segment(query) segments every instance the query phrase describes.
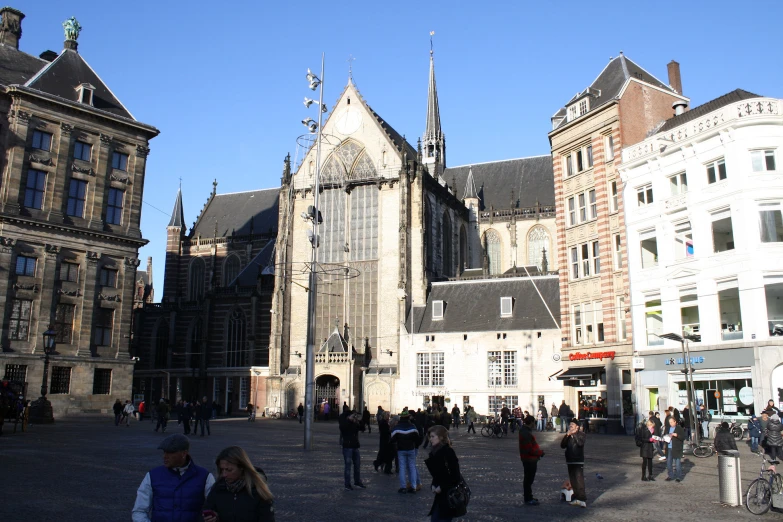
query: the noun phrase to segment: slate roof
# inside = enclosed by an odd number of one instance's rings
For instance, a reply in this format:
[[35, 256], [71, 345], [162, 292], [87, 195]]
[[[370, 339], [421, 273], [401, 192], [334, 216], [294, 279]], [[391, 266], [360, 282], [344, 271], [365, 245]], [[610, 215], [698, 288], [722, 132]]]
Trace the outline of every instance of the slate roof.
[[441, 122], [439, 110], [439, 106], [436, 83], [434, 69], [434, 60], [431, 50], [430, 57], [427, 110], [426, 123], [424, 135], [425, 139], [434, 139], [441, 137]]
[[181, 188], [178, 191], [171, 217], [168, 227], [175, 227], [186, 228], [185, 225], [184, 213]]
[[[257, 284], [259, 273], [269, 274], [267, 267], [274, 254], [275, 240], [270, 240], [240, 273], [234, 281], [230, 282], [229, 286], [236, 284], [243, 286], [254, 286]], [[274, 266], [270, 274], [274, 275]]]
[[329, 353], [348, 353], [348, 344], [336, 328], [335, 329], [321, 346], [318, 353], [328, 352]]
[[[583, 96], [589, 91], [595, 93], [596, 97], [591, 97], [589, 110], [587, 114], [618, 96], [626, 81], [633, 78], [677, 94], [669, 85], [661, 81], [621, 53], [618, 57], [612, 59], [585, 91], [578, 93], [564, 105], [568, 106]], [[558, 127], [568, 123], [565, 118]], [[562, 107], [555, 116], [561, 115]]]
[[191, 231], [190, 236], [214, 237], [215, 227], [217, 223], [217, 237], [227, 237], [233, 234], [238, 235], [249, 235], [252, 221], [253, 234], [265, 234], [276, 235], [278, 219], [278, 200], [280, 192], [280, 188], [273, 188], [243, 192], [215, 195], [209, 202]]
[[457, 196], [460, 200], [465, 197], [464, 192], [469, 173], [472, 172], [481, 210], [488, 209], [492, 205], [497, 209], [511, 208], [511, 190], [514, 191], [514, 208], [535, 206], [537, 201], [542, 205], [551, 205], [555, 203], [552, 159], [550, 155], [546, 155], [445, 168], [442, 178], [451, 186], [456, 182]]
[[23, 85], [39, 71], [50, 62], [20, 51], [14, 47], [6, 45], [0, 45], [0, 84], [7, 85], [11, 85], [16, 84]]
[[[440, 283], [434, 283], [425, 307], [414, 307], [414, 333], [443, 333], [550, 329], [557, 328], [560, 322], [559, 281], [558, 276], [528, 277], [487, 279], [472, 281], [452, 281]], [[512, 317], [500, 317], [500, 297], [514, 297]], [[444, 315], [442, 320], [432, 320], [432, 303], [436, 300], [444, 300]], [[549, 308], [557, 321], [555, 324], [533, 285], [533, 281], [544, 298]], [[406, 321], [406, 325], [410, 325], [410, 316]]]
[[26, 87], [50, 94], [69, 101], [79, 102], [77, 88], [81, 83], [88, 83], [95, 87], [93, 94], [93, 107], [125, 118], [135, 119], [117, 98], [78, 52], [70, 49], [64, 49], [59, 56], [40, 70], [38, 74], [25, 83]]
[[748, 99], [757, 98], [762, 96], [740, 89], [737, 89], [726, 94], [687, 111], [680, 115], [668, 119], [658, 131], [659, 133], [668, 131], [683, 124], [703, 116], [713, 111], [725, 106]]

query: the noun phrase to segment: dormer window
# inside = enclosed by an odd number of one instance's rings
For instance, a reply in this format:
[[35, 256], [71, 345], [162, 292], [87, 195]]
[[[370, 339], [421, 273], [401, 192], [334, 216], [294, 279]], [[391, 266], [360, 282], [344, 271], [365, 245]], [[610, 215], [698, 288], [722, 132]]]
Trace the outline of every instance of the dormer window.
[[95, 87], [88, 83], [84, 83], [76, 87], [78, 102], [88, 105], [93, 105], [93, 94]]
[[500, 304], [501, 317], [511, 317], [513, 310], [513, 297], [501, 297]]
[[443, 319], [444, 307], [444, 302], [441, 300], [433, 301], [432, 314], [432, 320], [439, 320]]

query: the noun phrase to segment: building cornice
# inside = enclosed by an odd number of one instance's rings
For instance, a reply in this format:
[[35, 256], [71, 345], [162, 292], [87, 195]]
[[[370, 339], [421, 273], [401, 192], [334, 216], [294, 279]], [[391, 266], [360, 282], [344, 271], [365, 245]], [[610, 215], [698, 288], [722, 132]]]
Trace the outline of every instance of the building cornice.
[[[19, 216], [12, 216], [0, 213], [0, 223], [12, 223], [31, 226], [38, 228], [70, 233], [76, 235], [97, 238], [104, 240], [119, 241], [139, 248], [148, 244], [149, 240], [141, 238], [136, 239], [131, 237], [112, 234], [101, 231], [91, 230], [78, 227], [71, 227], [63, 224], [47, 222], [43, 222]], [[10, 235], [7, 231], [5, 235]]]

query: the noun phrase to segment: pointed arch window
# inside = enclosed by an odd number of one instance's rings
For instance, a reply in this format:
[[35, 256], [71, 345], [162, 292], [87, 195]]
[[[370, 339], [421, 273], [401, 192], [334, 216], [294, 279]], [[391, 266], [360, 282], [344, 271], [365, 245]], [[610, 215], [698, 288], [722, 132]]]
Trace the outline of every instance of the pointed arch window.
[[246, 335], [245, 318], [241, 310], [237, 309], [231, 312], [228, 322], [227, 329], [226, 367], [237, 367], [244, 366], [247, 359]]
[[528, 264], [531, 265], [535, 264], [541, 271], [542, 268], [543, 252], [545, 248], [550, 253], [549, 243], [550, 241], [550, 236], [546, 228], [542, 226], [536, 226], [528, 233]]
[[449, 277], [453, 277], [453, 262], [452, 239], [452, 230], [450, 217], [447, 212], [444, 212], [442, 222], [442, 234], [441, 238], [442, 244], [442, 263], [443, 275]]
[[205, 264], [202, 258], [198, 258], [193, 259], [189, 268], [189, 290], [188, 297], [189, 301], [198, 301], [204, 297], [205, 275]]
[[223, 272], [223, 286], [227, 287], [231, 285], [237, 277], [239, 273], [240, 269], [240, 262], [238, 256], [234, 255], [229, 255], [226, 259], [224, 263]]
[[501, 240], [499, 234], [493, 229], [489, 229], [485, 234], [485, 245], [488, 261], [489, 275], [497, 275], [501, 273]]
[[159, 321], [155, 339], [155, 368], [166, 368], [169, 366], [168, 361], [169, 335], [169, 324], [166, 320]]
[[346, 179], [357, 180], [373, 179], [377, 177], [377, 172], [374, 161], [362, 144], [353, 140], [346, 140], [327, 159], [321, 172], [321, 182], [326, 185], [333, 184], [342, 185]]

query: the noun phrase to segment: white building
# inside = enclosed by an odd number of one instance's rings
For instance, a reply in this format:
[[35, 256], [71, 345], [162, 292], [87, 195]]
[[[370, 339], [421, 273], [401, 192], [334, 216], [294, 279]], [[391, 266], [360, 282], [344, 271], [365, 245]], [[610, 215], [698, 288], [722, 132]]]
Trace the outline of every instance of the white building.
[[517, 406], [532, 413], [543, 403], [549, 411], [553, 402], [559, 405], [563, 397], [563, 385], [553, 377], [563, 369], [560, 361], [559, 298], [558, 275], [538, 275], [535, 266], [530, 266], [531, 277], [527, 277], [524, 268], [518, 268], [516, 274], [511, 273], [492, 279], [482, 278], [433, 283], [426, 306], [414, 306], [412, 317], [408, 318], [408, 330], [415, 332], [400, 342], [407, 343], [400, 360], [400, 381], [396, 404], [414, 409], [431, 405], [445, 406], [450, 410], [456, 403], [464, 412], [464, 404], [471, 404], [479, 415], [499, 411], [504, 401], [512, 409]]
[[783, 382], [783, 336], [783, 295], [783, 118], [780, 100], [761, 97], [738, 89], [666, 121], [657, 133], [639, 144], [623, 150], [622, 176], [627, 228], [627, 246], [613, 238], [614, 263], [629, 265], [635, 355], [637, 359], [636, 397], [638, 412], [686, 404], [681, 343], [657, 337], [665, 332], [688, 336], [697, 401], [704, 401], [715, 416], [745, 416], [760, 411], [770, 397], [777, 401]]

